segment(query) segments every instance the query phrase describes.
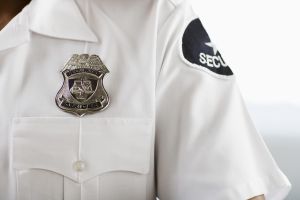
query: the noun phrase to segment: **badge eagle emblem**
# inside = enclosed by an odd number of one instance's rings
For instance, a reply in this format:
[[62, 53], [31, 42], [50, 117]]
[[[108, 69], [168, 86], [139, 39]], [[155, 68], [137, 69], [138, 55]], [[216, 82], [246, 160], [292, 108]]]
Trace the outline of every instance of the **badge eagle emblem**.
[[61, 71], [64, 78], [63, 84], [61, 88], [58, 92], [55, 99], [57, 106], [63, 110], [80, 116], [84, 116], [85, 114], [97, 111], [101, 111], [105, 109], [109, 104], [109, 97], [103, 85], [103, 78], [109, 71], [102, 61], [99, 56], [95, 55], [81, 54], [82, 55], [74, 54]]

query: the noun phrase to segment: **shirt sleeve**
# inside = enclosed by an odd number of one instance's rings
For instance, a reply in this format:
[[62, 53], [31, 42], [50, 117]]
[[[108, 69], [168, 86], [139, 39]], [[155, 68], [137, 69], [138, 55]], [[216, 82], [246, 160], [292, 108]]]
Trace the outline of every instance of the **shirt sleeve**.
[[171, 13], [158, 31], [157, 63], [158, 67], [156, 90], [156, 165], [157, 195], [160, 200], [193, 200], [197, 199], [212, 200], [245, 200], [265, 193], [266, 200], [281, 200], [285, 198], [291, 189], [291, 185], [288, 179], [281, 170], [272, 156], [262, 137], [255, 127], [248, 112], [236, 80], [236, 76], [232, 70], [225, 62], [220, 53], [210, 39], [200, 20], [188, 2], [181, 2]]

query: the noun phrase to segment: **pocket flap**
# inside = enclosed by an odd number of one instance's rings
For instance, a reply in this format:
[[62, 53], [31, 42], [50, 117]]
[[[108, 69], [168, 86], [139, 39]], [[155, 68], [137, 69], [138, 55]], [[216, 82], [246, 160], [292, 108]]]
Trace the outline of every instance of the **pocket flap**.
[[[22, 118], [14, 118], [12, 127], [13, 141], [13, 167], [20, 170], [31, 169], [43, 169], [55, 172], [65, 176], [77, 182], [83, 182], [93, 177], [109, 171], [130, 171], [144, 174], [149, 171], [151, 149], [151, 145], [153, 141], [153, 131], [152, 120], [147, 118], [140, 118], [136, 119], [128, 118], [87, 118], [43, 117], [26, 117]], [[85, 163], [84, 169], [80, 171], [74, 169], [74, 163], [80, 160]]]

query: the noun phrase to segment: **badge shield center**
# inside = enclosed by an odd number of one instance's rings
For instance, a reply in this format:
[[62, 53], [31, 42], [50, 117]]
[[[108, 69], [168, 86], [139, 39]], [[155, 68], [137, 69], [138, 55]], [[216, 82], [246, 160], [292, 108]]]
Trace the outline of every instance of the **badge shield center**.
[[88, 100], [95, 92], [98, 86], [98, 77], [91, 75], [87, 74], [79, 75], [78, 74], [71, 76], [68, 80], [68, 82], [69, 90], [72, 96], [78, 101], [82, 103]]

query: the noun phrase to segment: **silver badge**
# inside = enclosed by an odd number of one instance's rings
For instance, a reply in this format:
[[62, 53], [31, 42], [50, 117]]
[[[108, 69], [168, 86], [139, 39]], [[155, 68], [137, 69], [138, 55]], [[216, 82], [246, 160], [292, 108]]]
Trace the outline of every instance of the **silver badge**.
[[82, 116], [86, 114], [91, 112], [100, 111], [106, 108], [109, 104], [109, 97], [103, 85], [103, 79], [106, 73], [109, 73], [109, 71], [103, 63], [99, 56], [95, 55], [81, 54], [82, 55], [74, 54], [61, 71], [64, 77], [64, 81], [63, 85], [57, 94], [55, 99], [58, 107], [65, 111], [73, 113], [77, 115]]

